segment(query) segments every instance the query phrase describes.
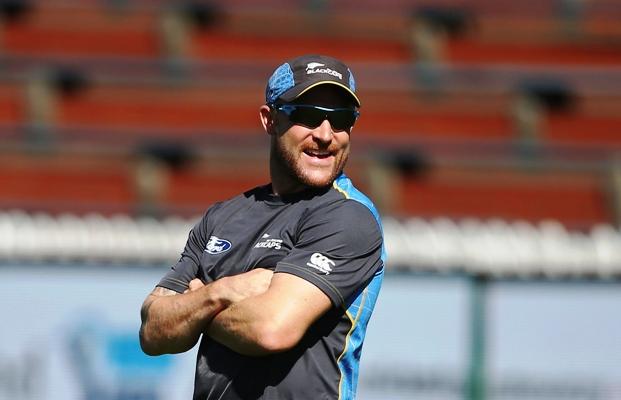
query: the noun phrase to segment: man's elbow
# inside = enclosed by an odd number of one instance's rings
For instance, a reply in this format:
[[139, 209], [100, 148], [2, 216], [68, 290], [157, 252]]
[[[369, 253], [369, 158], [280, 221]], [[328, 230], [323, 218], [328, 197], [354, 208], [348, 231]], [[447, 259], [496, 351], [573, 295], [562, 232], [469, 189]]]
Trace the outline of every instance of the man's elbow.
[[164, 354], [160, 347], [156, 342], [146, 330], [144, 326], [140, 328], [139, 336], [139, 340], [142, 351], [146, 354], [150, 356], [156, 356]]
[[149, 356], [157, 356], [167, 354], [173, 354], [180, 353], [189, 349], [192, 346], [184, 346], [184, 341], [180, 339], [176, 340], [169, 337], [152, 325], [143, 323], [140, 329], [139, 336], [139, 340], [142, 351]]
[[139, 334], [139, 340], [142, 351], [146, 354], [152, 356], [157, 356], [167, 354], [176, 354], [185, 352], [191, 349], [198, 341], [198, 336], [194, 337], [186, 337], [176, 336], [168, 332], [164, 332], [160, 331], [156, 328], [150, 329], [143, 326]]
[[257, 338], [257, 344], [263, 353], [268, 354], [282, 352], [289, 350], [300, 342], [302, 335], [294, 330], [276, 326], [272, 324], [268, 326], [264, 326], [258, 333]]
[[157, 356], [165, 354], [165, 353], [161, 351], [158, 347], [151, 344], [141, 339], [140, 341], [140, 345], [142, 350], [146, 355], [153, 356]]
[[156, 347], [151, 346], [141, 341], [141, 348], [144, 353], [149, 356], [159, 356], [164, 354], [166, 353], [162, 352]]

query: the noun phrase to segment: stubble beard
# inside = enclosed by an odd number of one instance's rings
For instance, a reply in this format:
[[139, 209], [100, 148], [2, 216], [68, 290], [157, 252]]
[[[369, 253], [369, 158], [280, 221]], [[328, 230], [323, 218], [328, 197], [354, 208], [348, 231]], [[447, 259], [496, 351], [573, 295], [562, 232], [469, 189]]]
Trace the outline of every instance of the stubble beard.
[[331, 185], [336, 178], [342, 173], [348, 159], [348, 150], [343, 150], [337, 154], [334, 166], [328, 178], [320, 180], [315, 179], [305, 170], [300, 161], [301, 152], [299, 148], [294, 151], [288, 150], [282, 140], [277, 139], [272, 141], [271, 150], [272, 157], [277, 166], [282, 172], [288, 176], [291, 181], [310, 188], [323, 188]]

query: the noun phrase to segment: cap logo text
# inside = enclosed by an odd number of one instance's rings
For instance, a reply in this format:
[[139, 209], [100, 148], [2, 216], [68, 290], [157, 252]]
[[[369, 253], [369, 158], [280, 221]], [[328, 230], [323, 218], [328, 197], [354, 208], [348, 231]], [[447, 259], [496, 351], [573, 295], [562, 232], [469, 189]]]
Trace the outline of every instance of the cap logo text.
[[322, 68], [320, 67], [325, 67], [325, 64], [318, 63], [316, 62], [311, 62], [313, 63], [308, 63], [306, 69], [306, 74], [314, 74], [319, 73], [328, 74], [337, 77], [341, 80], [343, 79], [342, 74], [336, 71], [326, 67], [327, 68]]

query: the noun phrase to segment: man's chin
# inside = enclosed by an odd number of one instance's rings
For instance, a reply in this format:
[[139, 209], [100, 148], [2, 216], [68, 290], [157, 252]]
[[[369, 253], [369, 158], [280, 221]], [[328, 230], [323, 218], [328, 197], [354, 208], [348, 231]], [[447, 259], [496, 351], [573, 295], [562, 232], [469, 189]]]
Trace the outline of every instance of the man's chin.
[[337, 173], [327, 173], [323, 174], [306, 174], [300, 177], [303, 184], [310, 187], [315, 188], [323, 188], [331, 185], [338, 175]]

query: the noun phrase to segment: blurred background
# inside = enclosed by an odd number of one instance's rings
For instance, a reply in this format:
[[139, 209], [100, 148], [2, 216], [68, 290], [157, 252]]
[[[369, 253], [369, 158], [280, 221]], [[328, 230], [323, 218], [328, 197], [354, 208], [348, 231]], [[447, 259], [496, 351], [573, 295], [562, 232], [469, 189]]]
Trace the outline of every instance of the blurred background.
[[621, 399], [621, 23], [621, 3], [615, 0], [524, 0], [520, 2], [485, 0], [352, 0], [178, 1], [150, 0], [0, 0], [0, 289], [0, 399], [166, 399], [191, 397], [195, 351], [180, 356], [151, 358], [141, 354], [137, 340], [140, 304], [183, 249], [190, 228], [211, 204], [268, 181], [268, 140], [257, 119], [268, 75], [286, 59], [306, 53], [326, 53], [344, 60], [354, 71], [362, 104], [361, 117], [352, 134], [352, 156], [346, 172], [374, 200], [382, 215], [389, 258], [384, 286], [365, 342], [358, 390], [360, 399]]

